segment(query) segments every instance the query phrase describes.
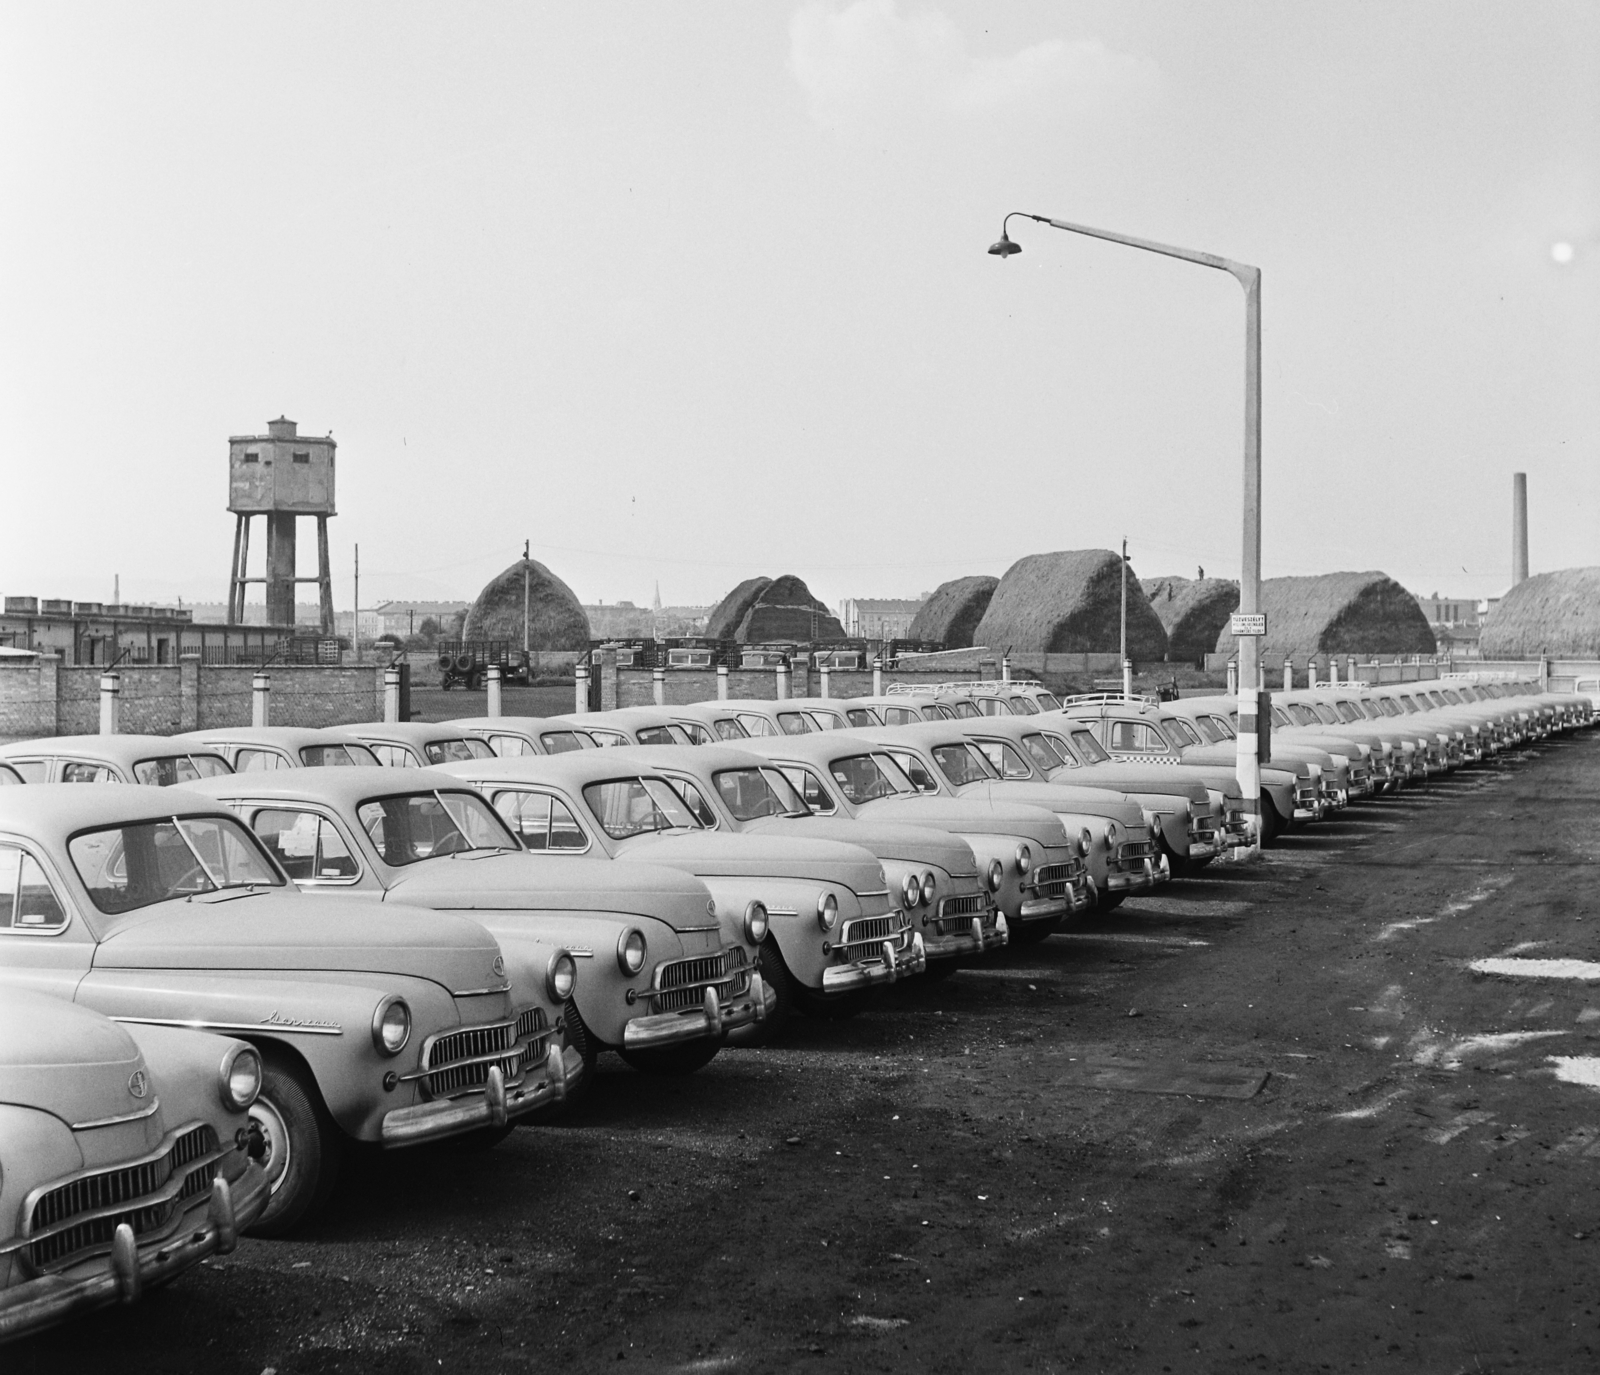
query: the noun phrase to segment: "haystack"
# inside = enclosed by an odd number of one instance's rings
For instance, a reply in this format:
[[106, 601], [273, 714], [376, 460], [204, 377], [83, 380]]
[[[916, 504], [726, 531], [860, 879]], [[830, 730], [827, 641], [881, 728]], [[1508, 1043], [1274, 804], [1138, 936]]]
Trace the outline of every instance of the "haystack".
[[[1118, 652], [1122, 565], [1117, 554], [1107, 550], [1061, 551], [1028, 556], [1015, 563], [1000, 581], [974, 634], [975, 642], [999, 652]], [[1148, 661], [1161, 659], [1167, 650], [1167, 635], [1130, 567], [1127, 577], [1129, 657]]]
[[1600, 567], [1579, 567], [1533, 576], [1512, 587], [1489, 613], [1480, 632], [1480, 651], [1485, 658], [1532, 659], [1543, 655], [1572, 658], [1593, 658], [1600, 654]]
[[1171, 576], [1143, 580], [1142, 585], [1152, 607], [1167, 632], [1169, 643], [1168, 658], [1175, 662], [1198, 662], [1214, 648], [1219, 632], [1228, 625], [1230, 614], [1237, 609], [1239, 598], [1238, 584], [1230, 580], [1214, 578], [1193, 579]]
[[811, 592], [802, 579], [793, 575], [783, 575], [776, 579], [754, 578], [739, 584], [712, 613], [706, 634], [715, 639], [730, 639], [740, 643], [810, 642], [835, 641], [847, 638], [841, 623]]
[[948, 649], [968, 648], [974, 644], [974, 633], [988, 607], [999, 582], [997, 578], [985, 574], [954, 579], [941, 584], [922, 605], [907, 632], [908, 639], [942, 643]]
[[[1271, 667], [1290, 657], [1301, 663], [1313, 654], [1371, 655], [1432, 654], [1437, 650], [1434, 635], [1414, 596], [1387, 575], [1375, 571], [1270, 579], [1263, 581], [1260, 608], [1267, 616], [1267, 635], [1261, 647], [1262, 663]], [[1236, 654], [1237, 643], [1226, 625], [1216, 639], [1217, 654]]]
[[535, 650], [587, 650], [590, 637], [589, 625], [580, 603], [566, 583], [538, 561], [520, 559], [485, 585], [467, 614], [463, 634], [466, 639], [503, 639], [520, 648], [524, 630], [524, 569], [528, 572], [528, 617], [529, 647]]

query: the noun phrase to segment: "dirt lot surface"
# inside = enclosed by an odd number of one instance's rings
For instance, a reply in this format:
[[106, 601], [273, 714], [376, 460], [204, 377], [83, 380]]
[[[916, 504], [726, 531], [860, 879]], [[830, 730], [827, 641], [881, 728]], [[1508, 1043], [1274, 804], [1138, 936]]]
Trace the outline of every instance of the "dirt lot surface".
[[662, 1083], [607, 1064], [588, 1100], [561, 1126], [521, 1130], [491, 1154], [399, 1153], [354, 1172], [332, 1212], [296, 1241], [251, 1242], [140, 1303], [0, 1354], [8, 1373], [79, 1370], [113, 1352], [118, 1372], [659, 1370], [666, 1371], [1587, 1371], [1600, 1370], [1600, 1092], [1556, 1077], [1599, 1049], [1600, 989], [1579, 981], [1475, 974], [1468, 962], [1486, 957], [1600, 958], [1599, 917], [1586, 889], [1599, 858], [1600, 734], [1557, 744], [1400, 798], [1367, 803], [1287, 841], [1259, 866], [1190, 881], [939, 984], [903, 984], [856, 1022], [800, 1024], [782, 1049], [726, 1052], [692, 1079]]

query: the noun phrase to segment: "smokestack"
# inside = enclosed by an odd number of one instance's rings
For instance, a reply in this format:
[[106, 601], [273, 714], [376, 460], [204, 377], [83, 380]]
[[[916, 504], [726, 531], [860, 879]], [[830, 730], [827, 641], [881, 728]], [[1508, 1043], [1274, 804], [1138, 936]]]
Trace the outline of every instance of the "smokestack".
[[1513, 477], [1512, 586], [1517, 584], [1529, 577], [1527, 497], [1526, 474], [1518, 471]]

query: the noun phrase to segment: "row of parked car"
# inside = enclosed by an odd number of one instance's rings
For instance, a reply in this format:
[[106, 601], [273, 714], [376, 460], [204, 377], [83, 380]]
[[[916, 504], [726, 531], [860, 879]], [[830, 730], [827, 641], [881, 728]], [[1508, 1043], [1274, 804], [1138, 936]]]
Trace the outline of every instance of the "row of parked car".
[[559, 717], [375, 723], [324, 729], [222, 728], [176, 737], [105, 735], [23, 741], [0, 749], [0, 788], [0, 1340], [140, 1292], [249, 1233], [277, 1237], [297, 1227], [332, 1196], [342, 1163], [364, 1151], [441, 1142], [490, 1148], [520, 1123], [553, 1120], [586, 1088], [602, 1050], [649, 1074], [689, 1074], [727, 1046], [771, 1043], [792, 1016], [850, 1017], [898, 979], [941, 977], [1008, 944], [1034, 944], [1065, 924], [1381, 795], [1594, 721], [1592, 702], [1525, 683], [1456, 681], [1379, 688], [1345, 685], [1278, 694], [1259, 816], [1247, 811], [1234, 776], [1235, 701], [1217, 696], [1156, 703], [1110, 695], [1059, 700], [1035, 683], [965, 683], [854, 700], [720, 701]]

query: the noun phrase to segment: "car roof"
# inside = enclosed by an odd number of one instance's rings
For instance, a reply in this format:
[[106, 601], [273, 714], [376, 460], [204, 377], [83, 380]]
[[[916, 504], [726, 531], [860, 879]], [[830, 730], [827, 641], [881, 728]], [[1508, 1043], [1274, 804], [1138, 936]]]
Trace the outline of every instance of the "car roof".
[[198, 794], [185, 787], [160, 788], [109, 784], [99, 785], [44, 783], [21, 788], [0, 788], [0, 830], [37, 838], [46, 843], [63, 844], [67, 837], [80, 831], [127, 822], [155, 819], [177, 815], [214, 815], [224, 810], [214, 797]]
[[0, 758], [14, 758], [35, 755], [63, 756], [87, 759], [103, 759], [125, 766], [155, 756], [201, 753], [208, 754], [212, 751], [197, 748], [196, 742], [173, 736], [117, 733], [49, 737], [15, 742], [0, 748]]
[[251, 771], [198, 781], [192, 791], [216, 798], [243, 796], [265, 799], [319, 799], [336, 806], [354, 806], [375, 796], [438, 789], [467, 790], [464, 779], [433, 768], [406, 769], [380, 766], [349, 767]]
[[571, 730], [571, 717], [540, 717], [505, 715], [494, 717], [487, 716], [452, 719], [438, 724], [468, 731], [490, 731], [498, 729], [517, 734], [536, 734], [546, 729]]
[[824, 767], [833, 759], [845, 754], [866, 753], [886, 748], [878, 737], [893, 731], [896, 735], [914, 728], [867, 727], [863, 728], [810, 733], [794, 736], [768, 736], [751, 740], [749, 753], [758, 753], [766, 758], [787, 758]]
[[331, 735], [364, 741], [389, 741], [419, 745], [451, 738], [463, 738], [466, 732], [448, 722], [413, 722], [369, 722], [326, 727], [326, 732]]
[[277, 745], [292, 747], [314, 744], [346, 743], [348, 737], [335, 734], [332, 728], [277, 726], [258, 727], [250, 726], [210, 728], [173, 736], [172, 740], [196, 743], [225, 743]]

